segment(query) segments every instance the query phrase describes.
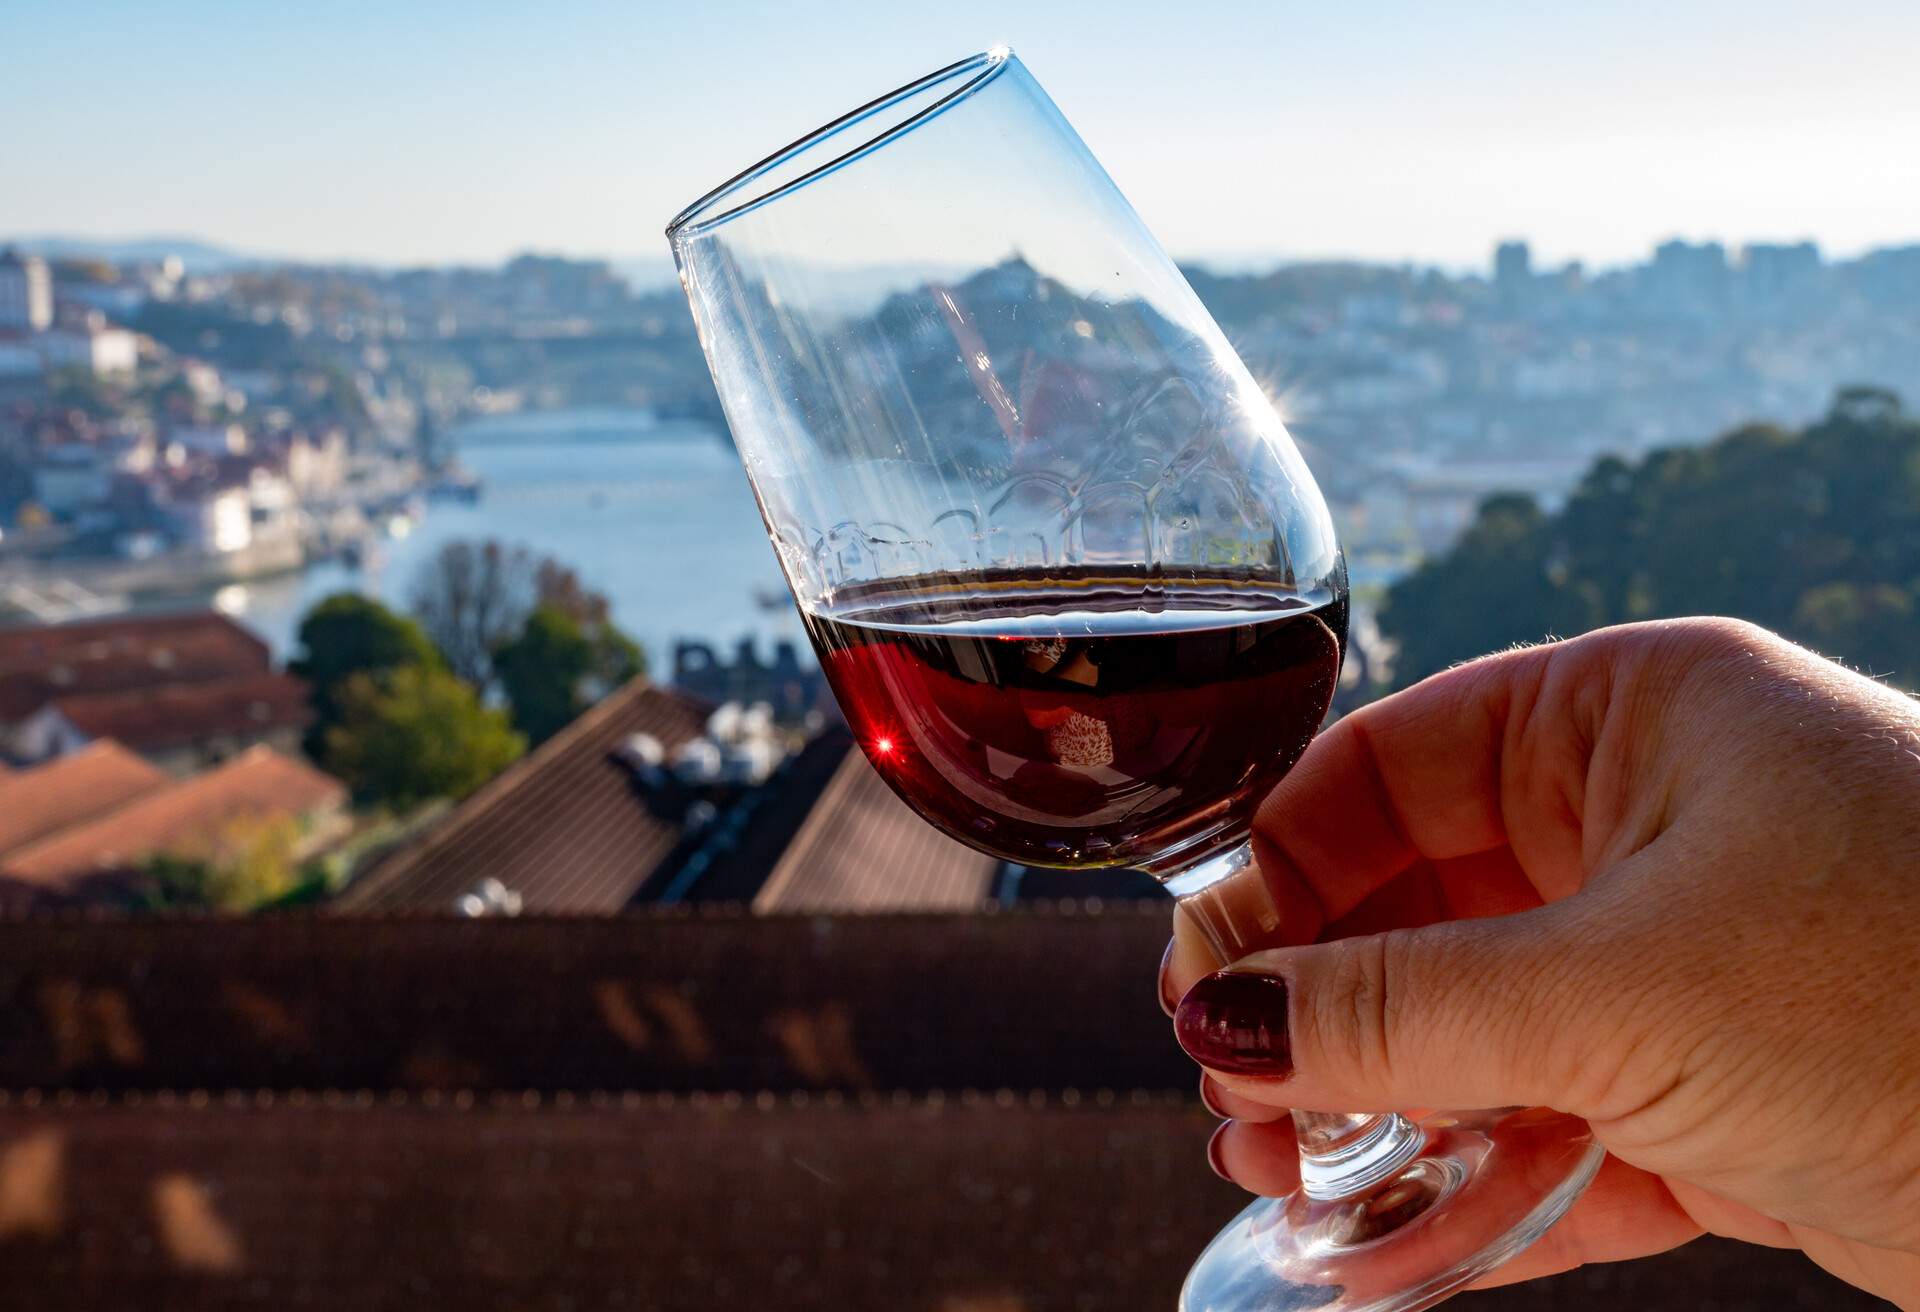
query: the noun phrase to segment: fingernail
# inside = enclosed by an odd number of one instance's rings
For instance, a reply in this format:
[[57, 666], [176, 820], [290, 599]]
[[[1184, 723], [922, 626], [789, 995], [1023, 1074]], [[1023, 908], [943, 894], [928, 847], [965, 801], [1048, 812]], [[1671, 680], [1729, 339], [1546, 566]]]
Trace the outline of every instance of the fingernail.
[[1225, 1168], [1222, 1145], [1222, 1140], [1231, 1123], [1224, 1123], [1215, 1129], [1208, 1141], [1206, 1152], [1208, 1163], [1213, 1172], [1223, 1180], [1234, 1184], [1233, 1178]]
[[1226, 1073], [1282, 1078], [1293, 1072], [1286, 1021], [1288, 994], [1285, 981], [1275, 976], [1223, 970], [1199, 980], [1182, 999], [1175, 1014], [1175, 1034], [1184, 1051], [1203, 1066]]
[[1203, 1072], [1199, 1084], [1199, 1096], [1203, 1105], [1210, 1113], [1223, 1120], [1230, 1119], [1229, 1113], [1220, 1106], [1213, 1089], [1210, 1076]]
[[1158, 988], [1160, 1004], [1163, 1010], [1170, 1018], [1175, 1016], [1179, 998], [1172, 993], [1169, 972], [1176, 941], [1170, 939], [1160, 964], [1158, 979]]

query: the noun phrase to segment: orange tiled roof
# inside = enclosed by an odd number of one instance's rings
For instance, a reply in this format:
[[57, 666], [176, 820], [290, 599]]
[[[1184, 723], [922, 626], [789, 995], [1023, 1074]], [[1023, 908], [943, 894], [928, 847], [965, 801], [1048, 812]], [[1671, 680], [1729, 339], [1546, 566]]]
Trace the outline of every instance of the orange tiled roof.
[[75, 753], [26, 770], [10, 773], [0, 771], [0, 857], [75, 824], [98, 817], [169, 783], [169, 776], [114, 741], [97, 741]]
[[297, 760], [258, 746], [208, 772], [151, 792], [97, 819], [70, 827], [0, 858], [0, 875], [30, 884], [58, 885], [93, 874], [123, 870], [156, 852], [193, 854], [204, 851], [225, 824], [238, 817], [285, 814], [299, 816], [347, 802], [346, 786]]

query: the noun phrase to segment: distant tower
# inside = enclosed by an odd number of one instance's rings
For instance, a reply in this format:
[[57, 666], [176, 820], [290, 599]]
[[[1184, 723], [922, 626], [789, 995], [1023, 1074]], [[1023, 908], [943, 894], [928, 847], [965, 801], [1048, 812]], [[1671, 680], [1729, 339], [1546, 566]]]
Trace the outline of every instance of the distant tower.
[[1653, 262], [1642, 269], [1643, 286], [1657, 309], [1692, 314], [1708, 312], [1720, 307], [1726, 295], [1730, 270], [1724, 246], [1718, 241], [1693, 244], [1674, 238], [1656, 247]]
[[1503, 302], [1509, 305], [1521, 304], [1532, 289], [1533, 279], [1530, 248], [1527, 242], [1520, 240], [1506, 240], [1497, 245], [1494, 258], [1494, 284]]
[[1792, 244], [1753, 243], [1746, 246], [1743, 253], [1742, 269], [1750, 295], [1762, 302], [1771, 302], [1806, 290], [1817, 285], [1822, 271], [1822, 258], [1818, 247], [1811, 240]]
[[22, 255], [10, 247], [0, 251], [0, 330], [43, 331], [50, 326], [53, 316], [52, 280], [46, 263], [37, 257]]

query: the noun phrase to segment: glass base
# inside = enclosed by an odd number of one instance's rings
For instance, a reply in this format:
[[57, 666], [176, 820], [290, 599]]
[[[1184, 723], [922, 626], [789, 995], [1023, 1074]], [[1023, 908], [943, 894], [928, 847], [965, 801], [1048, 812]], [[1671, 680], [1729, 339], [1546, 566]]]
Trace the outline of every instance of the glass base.
[[1417, 1122], [1426, 1137], [1420, 1153], [1393, 1177], [1357, 1196], [1316, 1201], [1303, 1192], [1255, 1201], [1212, 1241], [1189, 1274], [1179, 1302], [1183, 1312], [1415, 1312], [1440, 1302], [1524, 1249], [1560, 1218], [1593, 1178], [1604, 1154], [1584, 1120], [1544, 1109], [1507, 1109], [1483, 1112], [1438, 1113]]

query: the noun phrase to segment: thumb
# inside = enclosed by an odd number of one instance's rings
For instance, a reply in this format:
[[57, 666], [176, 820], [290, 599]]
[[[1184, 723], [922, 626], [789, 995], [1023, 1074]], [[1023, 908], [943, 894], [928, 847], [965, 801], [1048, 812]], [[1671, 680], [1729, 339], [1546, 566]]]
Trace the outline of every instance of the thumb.
[[1195, 982], [1176, 1008], [1175, 1033], [1188, 1054], [1236, 1091], [1265, 1102], [1306, 1110], [1355, 1111], [1545, 1105], [1579, 1114], [1587, 1075], [1615, 1062], [1607, 1051], [1628, 1041], [1603, 997], [1625, 995], [1601, 984], [1605, 961], [1589, 951], [1575, 899], [1505, 917], [1448, 922], [1319, 944], [1259, 951]]

